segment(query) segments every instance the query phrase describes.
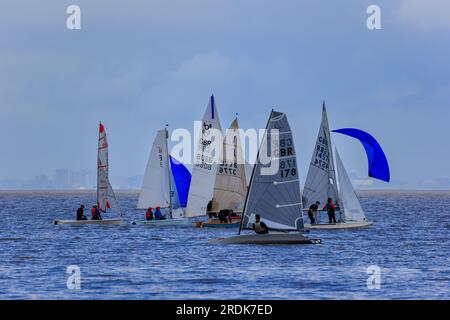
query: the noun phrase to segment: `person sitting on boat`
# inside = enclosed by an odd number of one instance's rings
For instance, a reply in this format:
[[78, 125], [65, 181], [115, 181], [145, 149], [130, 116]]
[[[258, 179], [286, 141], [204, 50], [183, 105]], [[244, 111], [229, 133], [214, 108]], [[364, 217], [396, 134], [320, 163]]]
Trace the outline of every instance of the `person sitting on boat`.
[[157, 207], [156, 208], [154, 216], [155, 214], [155, 220], [162, 220], [166, 219], [165, 215], [163, 215], [163, 213], [161, 211], [159, 206]]
[[210, 200], [207, 205], [207, 213], [209, 217], [209, 219], [216, 218], [217, 216], [218, 215], [214, 212], [212, 212], [213, 205], [214, 201], [214, 198]]
[[311, 205], [308, 210], [308, 215], [311, 224], [315, 224], [316, 222], [316, 215], [318, 211], [320, 203], [318, 200], [317, 202]]
[[98, 205], [96, 204], [92, 206], [91, 212], [92, 216], [91, 220], [102, 220], [101, 213], [100, 215], [100, 210], [98, 209]]
[[218, 216], [220, 223], [227, 223], [231, 221], [230, 216], [230, 211], [232, 210], [227, 209], [223, 209], [219, 211], [219, 215]]
[[153, 208], [149, 207], [146, 212], [146, 220], [149, 221], [153, 220], [154, 219]]
[[328, 198], [327, 203], [324, 207], [323, 210], [327, 211], [329, 219], [329, 224], [336, 223], [336, 219], [335, 214], [336, 206], [333, 201], [332, 198]]
[[84, 208], [85, 208], [83, 204], [81, 204], [79, 208], [77, 210], [77, 220], [87, 220], [87, 218], [84, 214]]
[[232, 220], [235, 219], [240, 219], [240, 216], [231, 209], [230, 208], [229, 218], [229, 222], [232, 223]]
[[260, 216], [258, 213], [255, 217], [255, 223], [253, 223], [252, 228], [257, 234], [265, 234], [269, 233], [268, 227], [267, 226], [264, 222], [260, 221]]

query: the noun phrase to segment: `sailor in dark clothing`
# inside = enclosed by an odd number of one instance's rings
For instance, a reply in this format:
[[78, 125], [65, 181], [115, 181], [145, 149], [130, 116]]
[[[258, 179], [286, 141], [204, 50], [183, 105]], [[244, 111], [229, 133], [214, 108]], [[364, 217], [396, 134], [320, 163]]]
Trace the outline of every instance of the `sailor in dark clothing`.
[[257, 234], [265, 234], [269, 233], [268, 227], [267, 226], [264, 222], [260, 221], [260, 216], [258, 213], [255, 217], [255, 223], [253, 223], [252, 228]]
[[207, 207], [207, 213], [210, 219], [217, 217], [216, 213], [214, 212], [212, 212], [214, 198], [208, 202]]
[[82, 203], [79, 208], [77, 210], [77, 220], [87, 220], [87, 218], [84, 214], [84, 206]]
[[229, 217], [231, 213], [231, 210], [227, 209], [221, 209], [218, 216], [220, 223], [228, 223], [229, 221]]
[[336, 219], [335, 214], [336, 207], [332, 199], [333, 198], [328, 198], [327, 203], [324, 207], [323, 209], [327, 211], [329, 219], [329, 223], [332, 224], [332, 223], [336, 223]]
[[316, 222], [316, 215], [319, 208], [320, 203], [318, 200], [317, 202], [311, 205], [308, 210], [308, 215], [311, 224], [315, 224]]

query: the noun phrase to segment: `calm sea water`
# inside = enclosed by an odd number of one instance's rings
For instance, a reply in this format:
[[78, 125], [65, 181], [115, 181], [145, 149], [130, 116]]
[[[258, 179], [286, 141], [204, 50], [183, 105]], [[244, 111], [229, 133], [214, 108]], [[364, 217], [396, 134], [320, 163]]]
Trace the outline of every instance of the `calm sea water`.
[[[79, 203], [92, 204], [94, 192], [2, 192], [0, 196], [2, 222], [0, 226], [0, 299], [364, 299], [450, 299], [450, 192], [360, 192], [360, 199], [369, 219], [375, 222], [371, 228], [355, 231], [310, 232], [310, 236], [323, 238], [323, 245], [275, 246], [234, 245], [223, 246], [209, 244], [208, 239], [235, 235], [235, 230], [212, 230], [189, 227], [170, 227], [158, 228], [125, 224], [118, 226], [55, 226], [50, 223], [56, 218], [72, 218]], [[137, 193], [118, 191], [118, 197], [128, 219], [141, 218], [144, 214], [133, 209], [137, 200]], [[68, 265], [78, 265], [81, 271], [81, 289], [73, 290], [67, 289]], [[367, 289], [367, 267], [377, 265], [381, 271], [381, 289]]]

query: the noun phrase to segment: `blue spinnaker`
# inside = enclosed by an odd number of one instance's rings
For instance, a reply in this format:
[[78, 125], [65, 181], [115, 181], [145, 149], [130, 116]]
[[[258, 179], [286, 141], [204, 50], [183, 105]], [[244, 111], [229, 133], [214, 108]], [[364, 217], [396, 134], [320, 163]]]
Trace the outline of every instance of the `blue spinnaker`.
[[180, 204], [181, 207], [185, 208], [187, 204], [189, 190], [190, 186], [191, 178], [191, 174], [187, 168], [180, 162], [174, 158], [170, 156], [170, 161], [172, 174], [174, 178], [177, 191]]
[[358, 129], [350, 128], [345, 128], [332, 131], [335, 132], [350, 136], [357, 139], [361, 142], [365, 149], [368, 160], [369, 173], [367, 174], [371, 177], [384, 181], [389, 182], [390, 180], [390, 172], [388, 162], [384, 152], [379, 144], [372, 135], [368, 133]]

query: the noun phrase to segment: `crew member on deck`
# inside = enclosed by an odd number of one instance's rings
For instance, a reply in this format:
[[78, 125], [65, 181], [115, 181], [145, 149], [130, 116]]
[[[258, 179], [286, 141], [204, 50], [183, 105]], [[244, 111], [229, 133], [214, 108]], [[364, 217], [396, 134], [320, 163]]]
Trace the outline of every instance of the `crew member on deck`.
[[336, 219], [335, 214], [336, 207], [332, 199], [333, 198], [328, 198], [327, 203], [324, 207], [323, 209], [327, 211], [329, 219], [329, 223], [332, 224], [332, 223], [336, 223]]
[[311, 224], [315, 224], [316, 222], [316, 215], [318, 211], [320, 203], [318, 200], [317, 202], [313, 204], [309, 207], [308, 214], [309, 219]]
[[258, 213], [255, 217], [255, 223], [253, 223], [252, 228], [257, 234], [265, 234], [269, 233], [268, 227], [267, 226], [264, 222], [260, 221], [260, 216]]
[[149, 207], [146, 212], [146, 220], [149, 221], [153, 220], [154, 219], [153, 210], [152, 212], [153, 208]]
[[159, 205], [157, 208], [156, 206], [155, 215], [155, 219], [158, 220], [162, 220], [166, 219], [165, 215], [163, 215], [163, 213], [161, 211]]
[[87, 220], [87, 218], [84, 214], [84, 208], [85, 208], [83, 204], [81, 204], [79, 208], [77, 210], [77, 220]]
[[96, 204], [92, 206], [91, 212], [92, 216], [91, 220], [102, 220], [101, 213], [100, 215], [100, 210], [98, 209], [98, 205]]
[[207, 205], [207, 213], [209, 217], [209, 219], [215, 218], [217, 217], [216, 213], [212, 212], [212, 211], [213, 206], [214, 198], [210, 200]]
[[230, 214], [230, 210], [228, 209], [222, 209], [221, 211], [220, 209], [218, 216], [220, 223], [227, 223], [231, 221], [229, 218]]

